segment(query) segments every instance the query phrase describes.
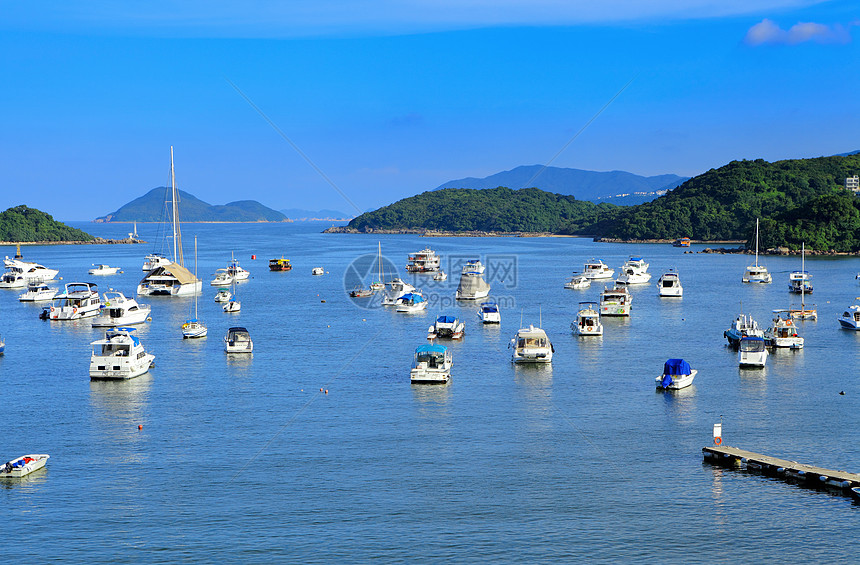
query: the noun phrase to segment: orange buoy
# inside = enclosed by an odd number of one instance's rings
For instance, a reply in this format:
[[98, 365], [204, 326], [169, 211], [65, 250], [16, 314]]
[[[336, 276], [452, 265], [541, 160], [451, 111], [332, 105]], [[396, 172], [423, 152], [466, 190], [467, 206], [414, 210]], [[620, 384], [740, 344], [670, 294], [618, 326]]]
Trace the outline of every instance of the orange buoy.
[[142, 430], [142, 425], [138, 425], [138, 429], [141, 430]]
[[252, 260], [256, 260], [256, 255], [254, 254], [252, 254], [251, 257]]
[[326, 388], [325, 392], [326, 396], [328, 394], [328, 390]]

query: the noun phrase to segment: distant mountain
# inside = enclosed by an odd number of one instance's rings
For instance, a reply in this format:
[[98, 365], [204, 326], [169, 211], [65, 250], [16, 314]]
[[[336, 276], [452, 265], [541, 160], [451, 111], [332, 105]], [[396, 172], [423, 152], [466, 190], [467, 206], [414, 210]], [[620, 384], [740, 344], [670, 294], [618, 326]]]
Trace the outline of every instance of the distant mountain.
[[[245, 200], [233, 202], [223, 205], [211, 205], [184, 191], [178, 190], [180, 206], [179, 215], [180, 221], [191, 222], [280, 222], [289, 221], [285, 215], [252, 200]], [[166, 200], [167, 188], [158, 187], [151, 190], [144, 195], [126, 204], [114, 212], [95, 219], [94, 222], [158, 222], [168, 219]]]
[[625, 204], [639, 203], [651, 200], [680, 185], [689, 178], [672, 174], [668, 174], [646, 177], [623, 171], [599, 172], [568, 168], [548, 167], [535, 178], [535, 175], [543, 169], [542, 164], [518, 167], [483, 178], [470, 177], [447, 182], [439, 186], [436, 190], [447, 188], [461, 188], [482, 189], [503, 186], [515, 188], [536, 188], [553, 193], [573, 196], [579, 200], [586, 200], [594, 202], [606, 201], [611, 198], [625, 198], [627, 201], [611, 200], [612, 203]]
[[860, 154], [860, 150], [857, 150], [849, 152], [833, 155], [836, 156], [843, 156], [841, 157], [851, 156], [855, 155]]
[[280, 211], [290, 219], [299, 221], [318, 220], [350, 220], [355, 214], [347, 214], [339, 211], [326, 209], [318, 210], [314, 211], [310, 210], [290, 208], [292, 209], [281, 209]]

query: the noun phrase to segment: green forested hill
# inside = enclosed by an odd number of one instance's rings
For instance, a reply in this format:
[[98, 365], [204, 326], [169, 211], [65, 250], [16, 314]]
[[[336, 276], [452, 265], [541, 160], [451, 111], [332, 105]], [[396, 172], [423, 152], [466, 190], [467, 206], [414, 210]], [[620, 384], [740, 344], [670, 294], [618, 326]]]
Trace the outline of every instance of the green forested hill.
[[0, 241], [17, 242], [58, 241], [93, 241], [95, 237], [78, 229], [68, 226], [60, 222], [53, 220], [52, 216], [39, 210], [20, 205], [6, 210], [0, 214]]
[[761, 218], [761, 240], [764, 247], [786, 246], [798, 249], [803, 241], [809, 249], [847, 251], [860, 251], [860, 200], [843, 189], [844, 178], [860, 173], [860, 154], [770, 162], [762, 160], [736, 161], [693, 178], [653, 202], [627, 207], [589, 203], [535, 189], [510, 190], [502, 187], [487, 190], [451, 189], [427, 192], [358, 216], [348, 226], [364, 231], [371, 229], [423, 229], [465, 231], [546, 231], [565, 234], [598, 236], [625, 239], [670, 239], [685, 237], [701, 240], [748, 240], [752, 238], [756, 218]]

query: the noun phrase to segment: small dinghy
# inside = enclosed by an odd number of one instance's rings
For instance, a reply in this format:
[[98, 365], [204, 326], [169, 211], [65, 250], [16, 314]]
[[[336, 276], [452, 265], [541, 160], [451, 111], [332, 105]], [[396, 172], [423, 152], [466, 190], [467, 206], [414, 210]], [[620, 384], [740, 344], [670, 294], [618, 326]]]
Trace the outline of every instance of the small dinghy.
[[50, 456], [46, 454], [28, 454], [8, 462], [0, 468], [0, 478], [20, 478], [25, 476], [44, 467]]

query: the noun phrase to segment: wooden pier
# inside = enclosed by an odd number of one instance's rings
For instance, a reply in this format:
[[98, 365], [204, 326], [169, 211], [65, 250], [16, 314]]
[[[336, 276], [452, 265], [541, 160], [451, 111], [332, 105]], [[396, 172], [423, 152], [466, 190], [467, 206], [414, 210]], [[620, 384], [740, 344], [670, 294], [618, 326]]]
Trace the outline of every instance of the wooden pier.
[[744, 469], [799, 484], [806, 487], [840, 489], [847, 495], [852, 495], [852, 487], [860, 487], [860, 474], [841, 471], [837, 471], [768, 456], [728, 446], [711, 446], [702, 448], [705, 461], [715, 465]]

